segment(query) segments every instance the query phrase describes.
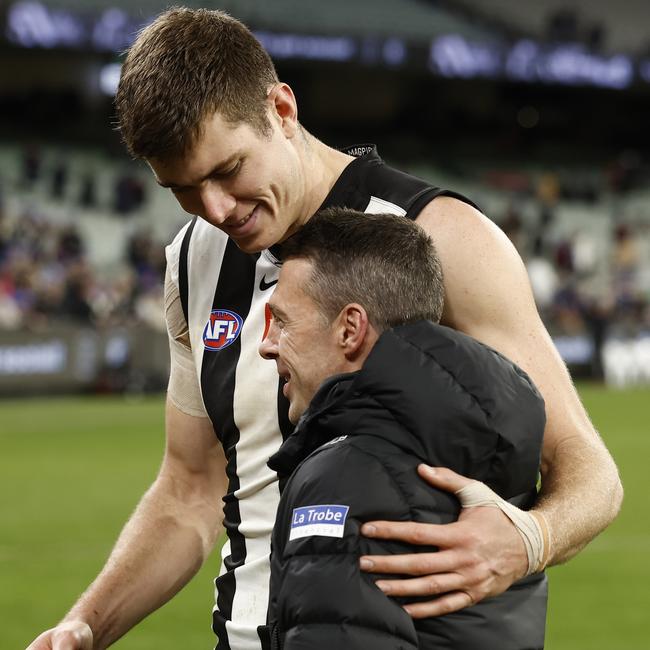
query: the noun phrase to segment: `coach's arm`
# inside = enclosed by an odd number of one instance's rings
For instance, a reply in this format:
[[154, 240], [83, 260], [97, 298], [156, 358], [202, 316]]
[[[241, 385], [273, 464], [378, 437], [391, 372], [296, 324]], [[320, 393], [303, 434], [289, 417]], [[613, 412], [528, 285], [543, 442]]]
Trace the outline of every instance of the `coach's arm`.
[[106, 648], [146, 616], [172, 598], [196, 573], [212, 549], [220, 533], [223, 514], [219, 496], [225, 494], [227, 486], [223, 450], [208, 419], [184, 414], [168, 400], [166, 411], [166, 450], [159, 474], [127, 523], [102, 571], [58, 626], [43, 633], [29, 646], [28, 650], [96, 650]]
[[[542, 458], [542, 489], [534, 509], [545, 517], [550, 530], [550, 565], [567, 561], [613, 521], [621, 506], [623, 491], [615, 463], [586, 414], [566, 368], [539, 317], [523, 262], [503, 231], [471, 206], [449, 197], [439, 197], [427, 206], [417, 221], [432, 237], [443, 266], [446, 300], [443, 322], [488, 344], [514, 361], [530, 375], [545, 399], [547, 416]], [[370, 522], [362, 529], [365, 535], [398, 539], [440, 547], [439, 553], [362, 558], [361, 567], [370, 571], [421, 576], [406, 580], [380, 581], [377, 585], [390, 595], [413, 596], [444, 594], [432, 601], [410, 605], [407, 609], [415, 617], [435, 616], [461, 608], [503, 591], [527, 572], [527, 560], [522, 540], [511, 523], [497, 508], [464, 509], [458, 522], [439, 527], [413, 523]], [[421, 475], [438, 488], [456, 491], [466, 482], [445, 470], [432, 473], [421, 467]]]

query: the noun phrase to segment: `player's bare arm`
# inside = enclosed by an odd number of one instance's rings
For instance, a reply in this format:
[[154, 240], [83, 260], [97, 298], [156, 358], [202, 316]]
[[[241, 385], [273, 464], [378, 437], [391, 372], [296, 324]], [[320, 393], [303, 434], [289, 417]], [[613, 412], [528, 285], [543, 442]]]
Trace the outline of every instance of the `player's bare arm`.
[[185, 414], [168, 400], [166, 411], [167, 440], [164, 458], [157, 478], [143, 497], [121, 534], [103, 570], [70, 611], [59, 626], [43, 633], [29, 646], [29, 650], [95, 650], [107, 647], [147, 615], [172, 598], [196, 573], [212, 549], [221, 531], [222, 510], [219, 496], [226, 493], [225, 457], [209, 419]]
[[[586, 414], [567, 371], [537, 313], [525, 268], [515, 249], [501, 230], [475, 209], [450, 197], [439, 197], [423, 211], [417, 221], [433, 238], [443, 267], [446, 296], [444, 323], [482, 340], [517, 363], [530, 375], [545, 399], [547, 416], [542, 459], [542, 489], [533, 512], [540, 512], [548, 524], [550, 539], [548, 565], [562, 563], [577, 553], [615, 518], [622, 500], [622, 488], [615, 463]], [[408, 612], [417, 617], [438, 615], [461, 608], [501, 592], [527, 573], [527, 562], [522, 539], [505, 515], [493, 508], [472, 508], [463, 510], [458, 522], [444, 526], [428, 526], [423, 524], [374, 522], [374, 531], [366, 526], [363, 533], [439, 546], [439, 553], [363, 558], [361, 566], [371, 571], [415, 575], [411, 580], [380, 581], [379, 586], [391, 595], [444, 595], [430, 602], [408, 606]], [[433, 485], [455, 492], [468, 481], [447, 470], [430, 471], [421, 467], [420, 474]]]

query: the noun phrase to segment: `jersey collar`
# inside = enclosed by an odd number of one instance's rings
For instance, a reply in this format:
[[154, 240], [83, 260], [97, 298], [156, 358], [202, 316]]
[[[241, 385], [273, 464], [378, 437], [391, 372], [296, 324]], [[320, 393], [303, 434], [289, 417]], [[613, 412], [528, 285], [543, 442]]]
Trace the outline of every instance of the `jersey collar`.
[[[359, 166], [370, 161], [373, 162], [381, 162], [376, 145], [371, 143], [366, 143], [345, 147], [340, 150], [348, 155], [354, 156], [354, 160], [347, 165], [334, 184], [332, 188], [317, 211], [333, 206], [342, 206], [346, 205], [346, 194], [350, 191], [351, 181], [355, 176]], [[281, 244], [275, 244], [267, 249], [272, 257], [276, 260], [281, 262], [282, 258], [281, 249]]]

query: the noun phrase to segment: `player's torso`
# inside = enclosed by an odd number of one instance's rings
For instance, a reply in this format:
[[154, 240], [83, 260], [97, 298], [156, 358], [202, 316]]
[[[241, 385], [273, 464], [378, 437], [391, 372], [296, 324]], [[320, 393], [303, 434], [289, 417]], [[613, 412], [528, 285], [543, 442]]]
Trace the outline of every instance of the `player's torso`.
[[[265, 623], [268, 596], [270, 539], [280, 495], [276, 474], [265, 464], [292, 429], [287, 417], [287, 403], [281, 391], [275, 363], [259, 357], [258, 348], [268, 325], [267, 303], [279, 274], [280, 262], [268, 251], [253, 255], [241, 252], [222, 232], [198, 218], [186, 233], [179, 261], [180, 288], [189, 326], [191, 345], [205, 407], [226, 453], [229, 488], [224, 501], [224, 520], [229, 540], [223, 547], [221, 573], [217, 581], [217, 603], [214, 613], [214, 629], [220, 639], [220, 646], [248, 650], [262, 648], [257, 628]], [[343, 206], [369, 213], [390, 213], [415, 217], [419, 211], [438, 191], [426, 183], [385, 166], [374, 151], [363, 147], [355, 154], [362, 154], [343, 172], [322, 206]]]
[[217, 583], [218, 594], [214, 617], [214, 628], [225, 647], [248, 649], [261, 648], [256, 626], [264, 623], [266, 612], [269, 540], [279, 499], [278, 476], [265, 465], [269, 457], [277, 450], [282, 440], [282, 429], [287, 433], [292, 429], [286, 418], [287, 407], [277, 403], [285, 398], [279, 390], [279, 380], [274, 363], [260, 358], [258, 349], [268, 323], [266, 305], [279, 276], [279, 264], [269, 252], [252, 255], [244, 253], [220, 230], [197, 218], [186, 232], [179, 260], [179, 288], [189, 328], [191, 346], [205, 408], [225, 451], [229, 483], [224, 502], [224, 524], [229, 538], [222, 550], [222, 567]]

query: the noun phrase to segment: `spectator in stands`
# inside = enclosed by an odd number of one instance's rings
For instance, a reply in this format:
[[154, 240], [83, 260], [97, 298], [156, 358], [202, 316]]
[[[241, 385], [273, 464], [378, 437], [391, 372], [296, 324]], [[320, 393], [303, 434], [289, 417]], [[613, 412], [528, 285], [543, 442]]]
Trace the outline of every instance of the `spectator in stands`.
[[60, 231], [58, 241], [58, 259], [64, 264], [77, 261], [84, 256], [84, 246], [80, 235], [78, 231], [74, 226], [70, 225], [65, 227]]
[[69, 174], [68, 163], [67, 159], [62, 155], [57, 161], [52, 171], [51, 182], [51, 197], [57, 199], [62, 199], [64, 196], [68, 181]]
[[82, 260], [77, 260], [69, 266], [66, 279], [65, 290], [61, 307], [61, 315], [66, 318], [82, 324], [90, 324], [93, 319], [93, 312], [89, 302], [90, 288], [92, 280], [87, 266]]
[[115, 187], [114, 211], [122, 215], [127, 215], [140, 207], [143, 203], [146, 197], [143, 183], [129, 172], [125, 172], [118, 177]]
[[79, 196], [79, 205], [86, 208], [93, 208], [97, 206], [96, 187], [96, 179], [95, 175], [91, 170], [82, 176], [81, 183], [81, 190]]
[[29, 188], [40, 178], [42, 162], [39, 148], [35, 145], [31, 145], [26, 147], [23, 153], [23, 168], [22, 181], [24, 186]]
[[78, 229], [73, 225], [56, 226], [38, 212], [27, 210], [10, 223], [0, 215], [0, 329], [43, 328], [56, 321], [73, 321], [79, 323], [123, 324], [133, 322], [144, 322], [158, 328], [163, 319], [161, 294], [164, 274], [164, 247], [145, 236], [143, 253], [131, 260], [136, 266], [133, 273], [112, 273], [110, 277], [100, 281], [95, 275], [91, 261], [86, 258], [86, 245]]

